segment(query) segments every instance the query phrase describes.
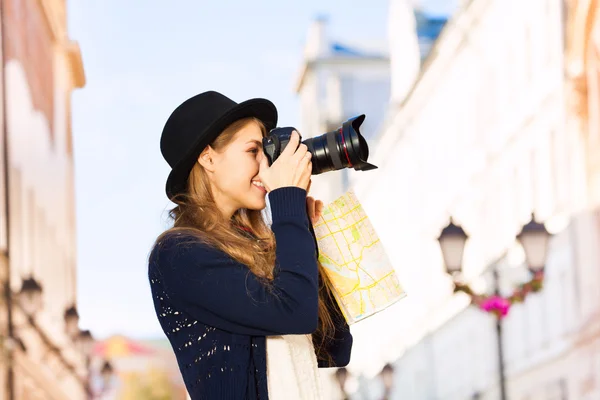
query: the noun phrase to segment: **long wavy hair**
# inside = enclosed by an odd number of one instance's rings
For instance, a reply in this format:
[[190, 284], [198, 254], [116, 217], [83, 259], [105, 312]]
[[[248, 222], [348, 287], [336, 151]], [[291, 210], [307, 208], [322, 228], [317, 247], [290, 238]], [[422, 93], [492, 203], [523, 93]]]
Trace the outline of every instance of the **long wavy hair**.
[[[276, 245], [274, 236], [264, 219], [261, 211], [257, 210], [241, 209], [235, 212], [231, 220], [227, 220], [219, 210], [215, 201], [207, 173], [199, 163], [195, 163], [188, 178], [187, 191], [170, 199], [177, 205], [168, 213], [173, 222], [173, 227], [165, 231], [157, 238], [155, 246], [167, 235], [174, 233], [185, 233], [222, 251], [237, 261], [247, 266], [249, 270], [266, 285], [270, 284], [274, 278], [275, 256]], [[326, 295], [331, 300], [331, 283], [319, 263], [319, 279], [318, 326], [317, 331], [312, 334], [313, 342], [318, 359], [330, 363], [332, 358], [325, 350], [326, 341], [333, 336], [334, 326], [331, 314], [326, 305]], [[239, 131], [248, 124], [253, 123], [259, 125], [264, 137], [267, 129], [260, 120], [252, 117], [238, 120], [227, 127], [210, 145], [216, 152], [223, 151]]]

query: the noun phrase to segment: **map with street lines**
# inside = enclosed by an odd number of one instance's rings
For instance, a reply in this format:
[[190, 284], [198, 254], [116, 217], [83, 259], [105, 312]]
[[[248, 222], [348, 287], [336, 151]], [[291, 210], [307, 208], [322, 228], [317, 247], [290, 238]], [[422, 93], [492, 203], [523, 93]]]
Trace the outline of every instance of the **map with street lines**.
[[349, 191], [324, 208], [322, 215], [314, 227], [319, 249], [319, 260], [332, 284], [335, 297], [348, 323], [352, 324], [368, 317], [388, 307], [406, 295], [391, 264], [379, 238], [353, 191]]

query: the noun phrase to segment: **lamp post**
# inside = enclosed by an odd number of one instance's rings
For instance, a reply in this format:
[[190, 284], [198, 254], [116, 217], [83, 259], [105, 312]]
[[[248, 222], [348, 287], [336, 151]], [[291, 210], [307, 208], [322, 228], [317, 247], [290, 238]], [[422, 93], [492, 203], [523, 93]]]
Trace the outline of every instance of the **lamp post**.
[[[36, 332], [39, 338], [49, 351], [55, 354], [65, 368], [79, 378], [76, 367], [65, 357], [60, 348], [48, 334], [41, 328], [36, 319], [36, 312], [42, 308], [43, 304], [43, 292], [42, 285], [31, 275], [28, 279], [23, 279], [21, 289], [16, 293], [10, 295], [15, 298], [15, 303], [20, 309], [26, 318], [25, 324], [35, 332]], [[77, 327], [79, 319], [77, 311], [74, 305], [65, 310], [64, 316], [65, 324], [65, 328], [70, 337], [84, 347], [81, 349], [88, 352], [93, 340], [89, 331], [80, 333]], [[12, 322], [8, 325], [10, 334], [7, 338], [7, 344], [10, 348], [11, 356], [13, 349], [19, 346], [22, 351], [26, 351], [25, 343], [15, 334], [16, 330], [22, 327], [15, 327]], [[13, 399], [15, 394], [14, 389], [14, 383], [9, 382], [7, 385], [8, 389], [8, 398]], [[10, 373], [11, 364], [11, 358], [8, 364], [9, 372], [8, 377], [12, 379], [14, 374]], [[87, 379], [81, 383], [84, 383], [87, 390]]]
[[[86, 380], [86, 395], [89, 400], [102, 397], [110, 388], [114, 374], [114, 368], [111, 362], [105, 359], [102, 363], [99, 369], [92, 367], [92, 354], [95, 341], [92, 334], [89, 330], [81, 330], [77, 336], [78, 341], [82, 352], [85, 356], [86, 362], [87, 379]], [[93, 385], [94, 376], [99, 376], [100, 380], [100, 385]]]
[[91, 378], [91, 354], [94, 342], [93, 336], [89, 330], [81, 330], [77, 338], [82, 352], [84, 355], [86, 362], [87, 379], [86, 380], [86, 394], [88, 399], [93, 399], [92, 393]]
[[348, 371], [345, 367], [341, 367], [336, 370], [335, 375], [336, 378], [342, 395], [343, 400], [347, 400], [348, 398], [345, 387], [348, 375]]
[[381, 378], [383, 382], [384, 388], [384, 395], [383, 400], [389, 400], [391, 394], [392, 386], [393, 388], [394, 369], [391, 364], [387, 363], [384, 366], [381, 372], [380, 371]]
[[114, 372], [114, 369], [111, 363], [107, 360], [105, 360], [101, 368], [100, 373], [102, 380], [102, 387], [100, 391], [100, 396], [101, 396], [110, 389]]
[[16, 334], [16, 330], [13, 319], [13, 295], [15, 301], [19, 303], [29, 318], [42, 306], [42, 286], [31, 276], [27, 279], [23, 280], [20, 291], [15, 296], [12, 292], [10, 282], [10, 273], [8, 273], [4, 285], [4, 297], [7, 309], [7, 336], [5, 339], [5, 345], [8, 351], [7, 358], [6, 395], [9, 400], [14, 400], [16, 395], [13, 352], [17, 346], [24, 350], [25, 346], [22, 340]]
[[40, 284], [31, 276], [30, 278], [23, 280], [21, 289], [18, 295], [22, 306], [25, 312], [28, 316], [32, 315], [38, 310], [42, 307], [42, 288]]
[[112, 378], [113, 372], [113, 368], [111, 363], [107, 360], [108, 361], [105, 361], [101, 369], [101, 374], [104, 385], [104, 387], [108, 387]]
[[71, 338], [75, 338], [79, 332], [79, 315], [75, 305], [73, 305], [67, 309], [64, 314], [65, 328], [67, 335]]
[[79, 332], [79, 337], [78, 339], [80, 344], [81, 350], [86, 357], [89, 358], [91, 353], [94, 341], [93, 337], [90, 331], [88, 330], [83, 330]]
[[[537, 223], [533, 215], [531, 221], [523, 227], [517, 238], [524, 248], [526, 258], [527, 266], [531, 273], [535, 275], [542, 273], [546, 262], [548, 245], [550, 235], [543, 224]], [[462, 266], [464, 249], [468, 236], [460, 226], [456, 225], [450, 220], [449, 225], [443, 229], [438, 239], [442, 253], [447, 273], [452, 276], [456, 283], [456, 277], [462, 270]], [[503, 344], [502, 319], [502, 315], [496, 314], [496, 333], [498, 355], [500, 388], [501, 400], [507, 400]], [[494, 294], [500, 297], [499, 276], [496, 264], [493, 271]]]

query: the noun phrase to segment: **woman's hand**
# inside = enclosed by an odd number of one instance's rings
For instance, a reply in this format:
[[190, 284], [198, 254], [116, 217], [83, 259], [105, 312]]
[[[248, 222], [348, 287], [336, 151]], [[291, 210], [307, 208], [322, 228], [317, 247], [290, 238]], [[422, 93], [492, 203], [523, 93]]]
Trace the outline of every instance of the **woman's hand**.
[[263, 155], [260, 161], [260, 168], [258, 176], [268, 192], [282, 187], [295, 186], [307, 190], [309, 184], [312, 171], [312, 165], [311, 161], [312, 155], [304, 144], [299, 144], [300, 139], [298, 133], [294, 130], [288, 144], [274, 163], [269, 167], [266, 156]]
[[307, 213], [310, 220], [314, 225], [318, 221], [322, 214], [323, 208], [324, 206], [322, 200], [315, 200], [312, 196], [307, 196]]

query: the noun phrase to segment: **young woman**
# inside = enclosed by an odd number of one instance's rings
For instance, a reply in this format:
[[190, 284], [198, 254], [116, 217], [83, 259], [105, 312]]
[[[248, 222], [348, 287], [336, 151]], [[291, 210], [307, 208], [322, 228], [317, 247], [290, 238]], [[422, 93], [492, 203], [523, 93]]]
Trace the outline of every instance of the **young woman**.
[[[317, 262], [317, 251], [311, 225], [320, 215], [322, 204], [307, 196], [311, 173], [311, 155], [295, 133], [280, 157], [270, 167], [262, 150], [262, 138], [277, 123], [277, 112], [273, 103], [263, 99], [254, 99], [238, 104], [217, 92], [206, 92], [186, 100], [169, 117], [161, 136], [161, 152], [172, 169], [166, 184], [167, 195], [177, 206], [170, 212], [175, 224], [157, 239], [149, 259], [149, 279], [157, 317], [174, 350], [187, 389], [192, 399], [257, 399], [286, 400], [323, 398], [317, 367], [341, 367], [348, 364], [353, 339]], [[270, 229], [264, 221], [261, 212], [265, 208], [268, 195], [272, 222]]]

